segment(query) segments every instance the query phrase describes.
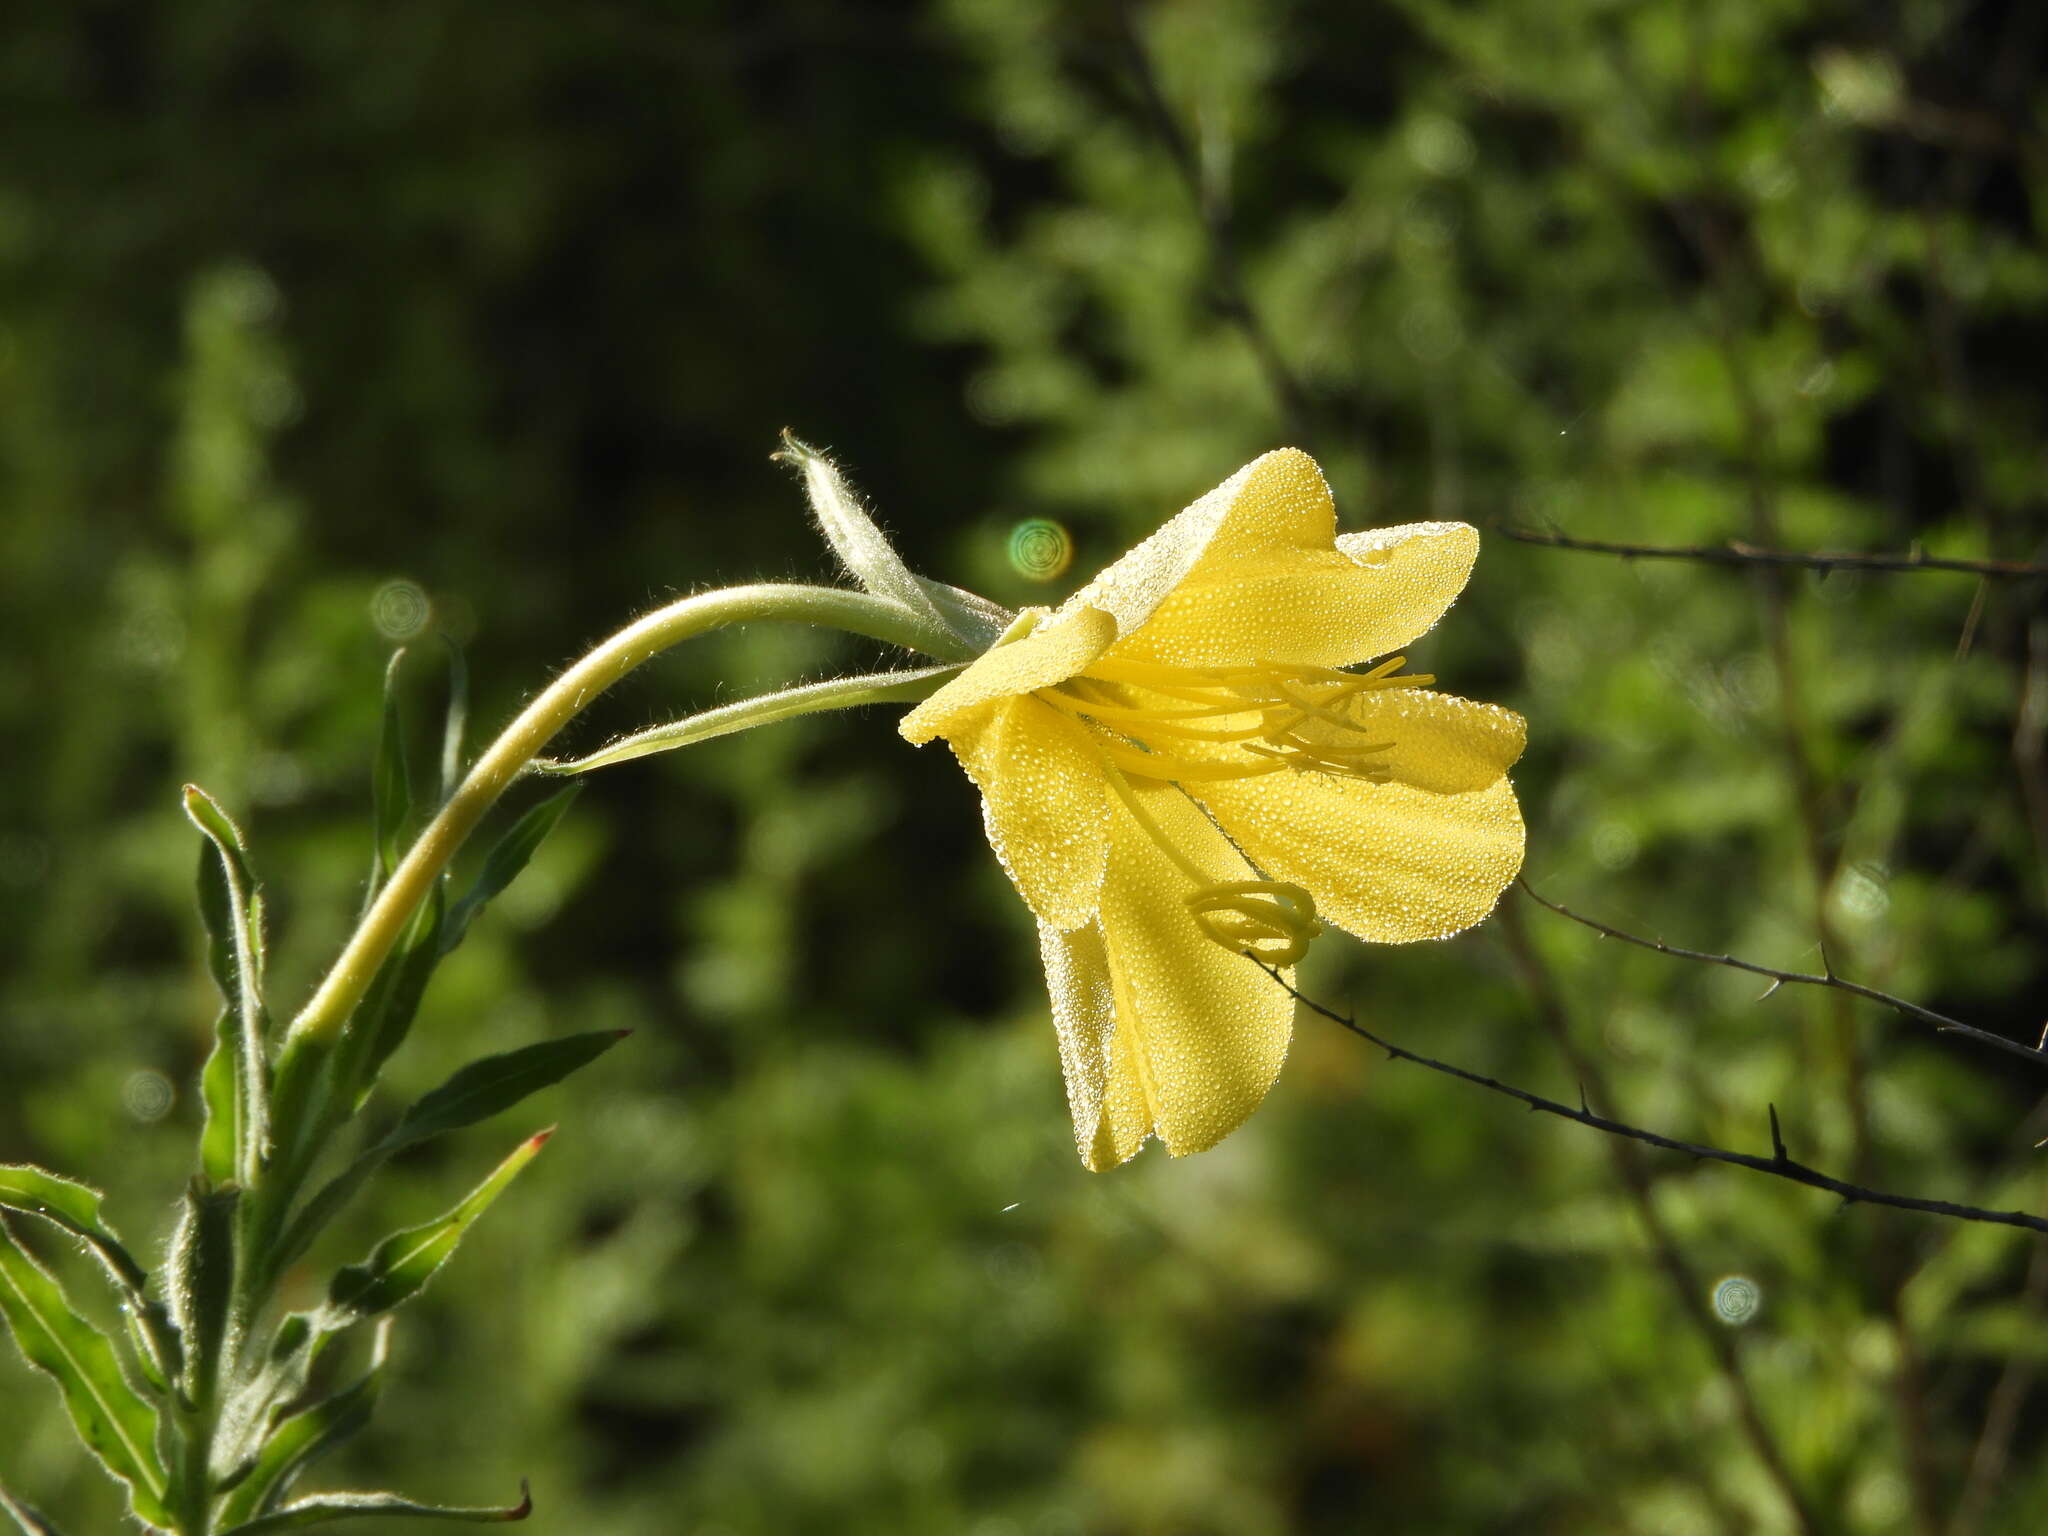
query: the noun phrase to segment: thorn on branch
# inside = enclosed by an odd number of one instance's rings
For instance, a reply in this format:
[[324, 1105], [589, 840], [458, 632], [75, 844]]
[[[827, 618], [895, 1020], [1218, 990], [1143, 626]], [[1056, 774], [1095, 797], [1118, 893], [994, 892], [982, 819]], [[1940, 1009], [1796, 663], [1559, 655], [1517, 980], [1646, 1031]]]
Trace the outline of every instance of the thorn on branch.
[[1768, 1110], [1771, 1138], [1774, 1156], [1779, 1163], [1786, 1163], [1790, 1161], [1787, 1149], [1781, 1133], [1779, 1117], [1774, 1104], [1768, 1104]]

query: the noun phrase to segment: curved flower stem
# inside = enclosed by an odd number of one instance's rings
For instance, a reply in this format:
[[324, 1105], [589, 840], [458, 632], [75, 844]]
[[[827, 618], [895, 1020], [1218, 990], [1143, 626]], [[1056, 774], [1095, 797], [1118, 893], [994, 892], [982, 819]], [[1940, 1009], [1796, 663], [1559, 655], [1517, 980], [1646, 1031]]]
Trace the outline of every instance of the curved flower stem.
[[647, 659], [684, 640], [726, 625], [766, 620], [795, 621], [836, 628], [954, 660], [972, 654], [962, 641], [893, 601], [845, 589], [788, 584], [754, 584], [706, 592], [680, 600], [639, 618], [583, 656], [537, 696], [483, 754], [395, 868], [309, 1002], [291, 1024], [286, 1044], [304, 1046], [333, 1038], [344, 1025], [448, 863], [485, 813], [571, 719], [601, 692]]

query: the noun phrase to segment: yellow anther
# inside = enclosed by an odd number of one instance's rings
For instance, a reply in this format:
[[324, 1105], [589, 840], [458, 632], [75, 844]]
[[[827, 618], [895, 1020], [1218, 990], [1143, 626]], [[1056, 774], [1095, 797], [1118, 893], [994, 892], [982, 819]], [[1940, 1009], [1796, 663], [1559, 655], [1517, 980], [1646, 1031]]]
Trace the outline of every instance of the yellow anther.
[[1298, 884], [1266, 880], [1219, 882], [1200, 888], [1184, 900], [1205, 936], [1233, 951], [1249, 954], [1264, 963], [1275, 967], [1293, 964], [1305, 954], [1310, 943], [1322, 930], [1311, 894]]

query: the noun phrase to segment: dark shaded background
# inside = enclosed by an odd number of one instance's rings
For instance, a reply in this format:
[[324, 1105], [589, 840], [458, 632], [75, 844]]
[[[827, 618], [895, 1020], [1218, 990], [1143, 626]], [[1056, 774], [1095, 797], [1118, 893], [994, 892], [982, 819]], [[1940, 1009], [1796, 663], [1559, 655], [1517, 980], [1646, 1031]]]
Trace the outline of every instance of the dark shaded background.
[[[0, 57], [0, 734], [0, 1152], [95, 1178], [139, 1235], [185, 1175], [211, 1009], [188, 899], [193, 848], [175, 790], [195, 778], [244, 815], [271, 895], [287, 1007], [336, 949], [361, 884], [378, 675], [394, 640], [445, 629], [468, 645], [483, 724], [636, 610], [701, 585], [826, 572], [794, 484], [765, 458], [784, 424], [837, 452], [920, 569], [1012, 603], [1049, 601], [1258, 451], [1292, 440], [1324, 460], [1350, 527], [1435, 517], [1648, 542], [2044, 558], [2043, 9], [2027, 4], [1182, 1], [1135, 7], [1000, 0], [883, 4], [69, 4], [11, 17]], [[401, 1329], [381, 1423], [323, 1476], [485, 1502], [530, 1474], [547, 1530], [711, 1532], [2032, 1531], [2040, 1524], [2044, 1259], [2019, 1234], [1894, 1217], [1546, 1124], [1305, 1020], [1283, 1081], [1252, 1124], [1212, 1154], [1089, 1177], [1074, 1159], [1028, 921], [983, 847], [970, 789], [941, 754], [906, 750], [883, 713], [785, 726], [602, 775], [543, 858], [445, 970], [391, 1087], [416, 1093], [472, 1054], [578, 1028], [633, 1027], [630, 1043], [536, 1109], [404, 1161], [325, 1261], [442, 1207], [541, 1115], [563, 1134]], [[2048, 631], [2040, 582], [1734, 570], [1542, 549], [1494, 534], [1471, 590], [1416, 663], [1532, 721], [1523, 788], [1538, 889], [1643, 934], [1859, 979], [2028, 1040], [2042, 1025]], [[1798, 1157], [1912, 1192], [2040, 1208], [2038, 1075], [1875, 1008], [1619, 948], [1517, 899], [1481, 931], [1415, 950], [1320, 945], [1312, 987], [1407, 1043], [1673, 1132], [1761, 1150], [1774, 1103]], [[798, 633], [706, 640], [633, 678], [576, 730], [579, 745], [867, 653]], [[0, 1477], [85, 1531], [118, 1518], [42, 1382], [0, 1363]], [[1027, 516], [1060, 520], [1077, 546], [1068, 577], [1036, 585], [1008, 564], [1008, 533]], [[435, 730], [435, 665], [414, 660], [418, 734]], [[1746, 1322], [1717, 1320], [1732, 1275], [1761, 1298]]]

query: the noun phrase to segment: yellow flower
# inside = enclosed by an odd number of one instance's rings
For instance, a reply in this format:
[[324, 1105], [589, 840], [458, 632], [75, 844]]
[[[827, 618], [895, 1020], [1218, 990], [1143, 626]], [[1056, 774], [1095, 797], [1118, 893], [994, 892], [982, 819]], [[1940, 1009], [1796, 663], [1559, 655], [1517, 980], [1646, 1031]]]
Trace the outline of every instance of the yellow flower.
[[1264, 455], [1163, 526], [1054, 612], [1028, 610], [1004, 639], [904, 718], [900, 730], [912, 744], [943, 736], [982, 793], [986, 833], [1006, 872], [1036, 917], [1081, 1159], [1096, 1171], [1127, 1160], [1154, 1134], [1177, 1156], [1211, 1147], [1250, 1115], [1278, 1073], [1292, 1028], [1293, 999], [1244, 957], [1247, 951], [1287, 973], [1325, 920], [1368, 941], [1442, 939], [1484, 918], [1521, 865], [1524, 830], [1506, 771], [1523, 750], [1524, 722], [1510, 711], [1427, 691], [1430, 676], [1400, 676], [1398, 654], [1364, 671], [1336, 671], [1388, 655], [1430, 629], [1463, 587], [1478, 549], [1474, 528], [1438, 521], [1337, 536], [1331, 495], [1313, 459], [1291, 448]]

